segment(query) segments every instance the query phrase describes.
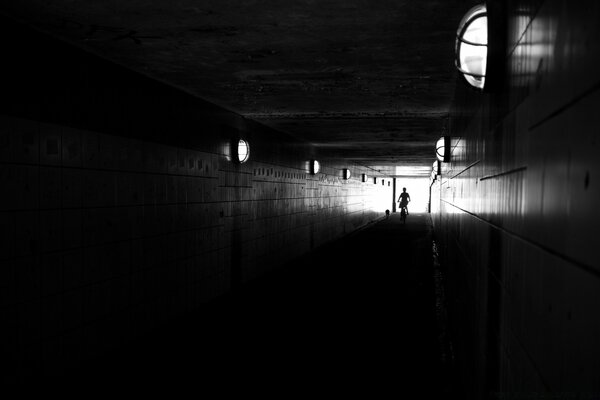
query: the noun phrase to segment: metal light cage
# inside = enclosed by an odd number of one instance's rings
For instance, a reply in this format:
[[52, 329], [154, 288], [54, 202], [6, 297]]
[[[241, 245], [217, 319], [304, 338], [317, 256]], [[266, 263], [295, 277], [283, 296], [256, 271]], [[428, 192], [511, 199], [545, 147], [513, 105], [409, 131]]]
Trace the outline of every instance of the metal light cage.
[[470, 9], [461, 20], [457, 33], [455, 51], [455, 63], [457, 68], [462, 74], [466, 81], [475, 88], [483, 90], [485, 85], [486, 78], [488, 51], [488, 31], [487, 10], [486, 5], [482, 4]]
[[441, 175], [441, 163], [439, 160], [435, 160], [432, 165], [432, 172], [433, 174], [438, 176]]
[[247, 141], [242, 139], [236, 139], [231, 142], [231, 153], [233, 156], [233, 161], [239, 164], [245, 163], [249, 159], [250, 155], [250, 147]]
[[450, 136], [442, 136], [436, 143], [436, 155], [437, 159], [441, 162], [450, 162]]

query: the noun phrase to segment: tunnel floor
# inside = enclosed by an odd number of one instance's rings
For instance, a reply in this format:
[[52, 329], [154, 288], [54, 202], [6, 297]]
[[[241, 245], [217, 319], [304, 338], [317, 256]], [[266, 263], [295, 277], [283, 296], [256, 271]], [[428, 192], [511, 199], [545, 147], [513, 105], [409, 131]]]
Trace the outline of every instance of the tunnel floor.
[[336, 242], [322, 247], [310, 255], [270, 273], [246, 286], [235, 296], [226, 296], [186, 319], [174, 322], [131, 344], [79, 369], [77, 379], [102, 380], [108, 382], [173, 382], [218, 385], [247, 385], [304, 389], [317, 387], [338, 392], [368, 391], [410, 396], [448, 395], [440, 353], [436, 321], [430, 219], [428, 214], [410, 214], [404, 226], [398, 213], [391, 216]]

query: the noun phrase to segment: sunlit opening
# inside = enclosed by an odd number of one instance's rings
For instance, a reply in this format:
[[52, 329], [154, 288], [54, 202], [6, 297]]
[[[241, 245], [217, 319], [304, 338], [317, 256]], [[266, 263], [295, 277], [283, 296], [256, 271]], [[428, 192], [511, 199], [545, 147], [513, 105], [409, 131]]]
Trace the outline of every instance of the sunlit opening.
[[423, 177], [429, 175], [431, 171], [431, 167], [420, 165], [416, 166], [416, 165], [405, 165], [401, 166], [395, 166], [395, 177], [416, 177], [420, 176]]
[[488, 39], [487, 12], [485, 5], [480, 5], [473, 8], [465, 15], [460, 23], [456, 42], [457, 64], [458, 69], [462, 72], [466, 80], [473, 86], [477, 88], [483, 89], [485, 83], [485, 79], [487, 63], [487, 43]]
[[381, 188], [375, 192], [377, 192], [372, 199], [371, 207], [379, 212], [384, 212], [389, 209], [391, 211], [393, 210], [392, 195], [392, 190], [390, 189]]
[[[429, 197], [429, 189], [430, 181], [428, 177], [422, 177], [416, 178], [396, 178], [396, 201], [405, 187], [410, 196], [410, 202], [408, 206], [409, 212], [419, 213], [428, 211]], [[399, 203], [396, 203], [397, 209], [399, 212]]]
[[249, 157], [250, 151], [249, 146], [247, 142], [241, 139], [238, 141], [237, 152], [238, 162], [243, 163], [247, 161]]

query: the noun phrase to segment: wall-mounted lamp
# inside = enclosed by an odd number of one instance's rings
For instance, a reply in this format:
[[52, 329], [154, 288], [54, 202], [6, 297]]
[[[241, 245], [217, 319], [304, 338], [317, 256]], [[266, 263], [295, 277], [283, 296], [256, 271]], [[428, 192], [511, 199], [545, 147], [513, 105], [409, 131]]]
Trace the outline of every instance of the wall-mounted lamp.
[[310, 163], [310, 173], [313, 175], [317, 174], [320, 170], [320, 163], [316, 160], [311, 160]]
[[436, 155], [437, 159], [441, 162], [450, 162], [450, 149], [451, 151], [450, 136], [442, 136], [436, 143]]
[[471, 8], [465, 15], [461, 21], [458, 28], [455, 48], [456, 62], [456, 66], [470, 85], [479, 89], [484, 89], [487, 69], [488, 37], [488, 25], [487, 10], [486, 6], [482, 4]]
[[231, 153], [233, 156], [232, 158], [234, 162], [241, 164], [245, 162], [249, 159], [250, 153], [250, 147], [247, 141], [240, 139], [236, 139], [231, 142]]
[[373, 177], [373, 183], [376, 184], [377, 184], [377, 177]]
[[504, 77], [506, 40], [507, 34], [507, 12], [505, 1], [491, 1], [486, 4], [481, 4], [471, 8], [465, 15], [458, 26], [455, 48], [455, 63], [465, 80], [474, 88], [486, 91], [492, 91], [499, 88]]
[[432, 168], [432, 174], [439, 175], [441, 175], [441, 163], [439, 160], [435, 160], [433, 163]]
[[348, 169], [343, 169], [343, 179], [347, 180], [348, 179], [350, 178], [351, 174], [350, 170]]
[[362, 174], [362, 182], [367, 182], [368, 178], [369, 177], [365, 174]]

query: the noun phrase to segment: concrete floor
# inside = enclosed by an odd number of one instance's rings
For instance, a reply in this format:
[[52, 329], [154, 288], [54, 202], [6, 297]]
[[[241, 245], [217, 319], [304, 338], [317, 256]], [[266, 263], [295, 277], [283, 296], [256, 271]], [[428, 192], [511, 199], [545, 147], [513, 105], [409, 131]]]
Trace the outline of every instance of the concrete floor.
[[436, 322], [430, 214], [410, 214], [404, 226], [398, 213], [342, 240], [319, 249], [314, 254], [269, 274], [247, 286], [235, 296], [220, 299], [186, 320], [177, 321], [132, 345], [80, 370], [78, 379], [103, 382], [137, 383], [144, 382], [263, 387], [268, 388], [282, 387], [304, 389], [320, 387], [334, 392], [354, 392], [360, 390], [401, 395], [448, 396], [444, 366], [440, 360], [439, 331]]

